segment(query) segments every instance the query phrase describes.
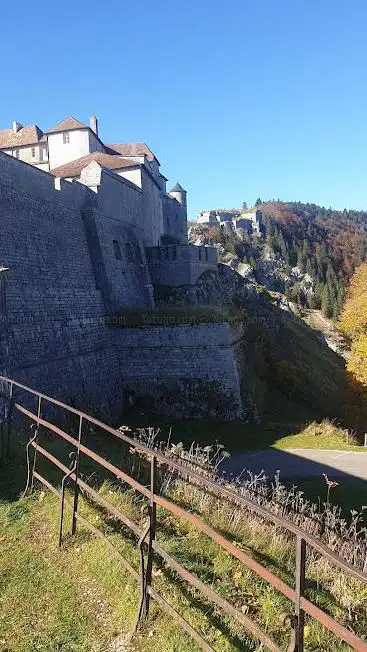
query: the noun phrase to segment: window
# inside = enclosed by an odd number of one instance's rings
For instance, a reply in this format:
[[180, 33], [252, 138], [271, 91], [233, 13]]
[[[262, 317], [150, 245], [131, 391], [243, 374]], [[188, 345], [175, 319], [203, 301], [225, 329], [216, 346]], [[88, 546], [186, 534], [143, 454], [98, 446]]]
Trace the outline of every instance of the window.
[[31, 150], [31, 154], [32, 158], [35, 158], [36, 154], [36, 150], [35, 147], [32, 147]]
[[127, 244], [126, 242], [126, 252], [127, 260], [129, 261], [133, 261], [134, 259], [134, 252], [132, 244], [128, 242]]
[[63, 144], [66, 144], [70, 142], [70, 136], [69, 132], [63, 132]]
[[119, 242], [117, 240], [113, 240], [113, 245], [114, 249], [115, 257], [117, 260], [121, 260], [122, 258], [120, 246]]
[[15, 157], [19, 159], [19, 149], [16, 149], [15, 152]]
[[135, 257], [138, 262], [138, 263], [142, 264], [142, 258], [141, 251], [139, 245], [135, 245]]

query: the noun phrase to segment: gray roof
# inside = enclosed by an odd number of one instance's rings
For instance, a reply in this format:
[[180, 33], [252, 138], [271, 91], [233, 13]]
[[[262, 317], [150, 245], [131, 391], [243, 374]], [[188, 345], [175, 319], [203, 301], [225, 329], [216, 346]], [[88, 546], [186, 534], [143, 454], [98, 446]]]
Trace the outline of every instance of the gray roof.
[[186, 192], [178, 182], [176, 182], [175, 186], [168, 192]]

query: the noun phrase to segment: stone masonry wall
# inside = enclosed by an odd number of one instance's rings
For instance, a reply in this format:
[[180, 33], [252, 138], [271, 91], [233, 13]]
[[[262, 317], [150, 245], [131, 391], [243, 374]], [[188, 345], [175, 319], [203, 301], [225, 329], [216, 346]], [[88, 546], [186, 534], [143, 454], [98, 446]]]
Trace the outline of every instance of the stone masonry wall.
[[[133, 280], [122, 272], [124, 261], [116, 258], [112, 240], [129, 238], [134, 246], [135, 229], [101, 213], [96, 201], [98, 194], [78, 183], [61, 182], [60, 190], [56, 190], [52, 176], [0, 152], [0, 266], [9, 269], [0, 273], [5, 279], [5, 292], [0, 293], [0, 372], [32, 387], [82, 409], [99, 415], [107, 421], [121, 423], [124, 397], [132, 389], [168, 414], [179, 416], [210, 416], [224, 418], [240, 418], [242, 413], [238, 376], [234, 359], [232, 334], [227, 324], [127, 329], [110, 325], [106, 315], [106, 300], [114, 290], [116, 301], [126, 301], [131, 307], [142, 287], [140, 277]], [[112, 289], [107, 287], [121, 272], [122, 283], [114, 282]], [[91, 220], [98, 224], [98, 230], [91, 234]], [[102, 253], [96, 255], [96, 242]], [[144, 269], [135, 272], [144, 276]], [[102, 252], [105, 246], [109, 255]]]
[[130, 329], [124, 328], [116, 331], [115, 339], [120, 367], [125, 383], [125, 388], [142, 405], [175, 417], [196, 417], [230, 419], [241, 419], [243, 415], [240, 392], [240, 381], [233, 350], [238, 335], [227, 323], [215, 324], [162, 326]]
[[45, 392], [84, 408], [92, 406], [106, 417], [118, 417], [122, 407], [122, 381], [115, 356], [111, 347], [110, 331], [105, 324], [105, 309], [102, 293], [97, 290], [81, 209], [93, 201], [93, 192], [80, 185], [64, 183], [61, 190], [55, 190], [52, 176], [4, 155], [0, 154], [0, 266], [10, 269], [5, 274], [5, 295], [2, 299], [1, 314], [1, 369], [3, 373]]
[[198, 280], [201, 275], [209, 270], [216, 271], [218, 267], [217, 258], [217, 252], [215, 248], [190, 245], [166, 245], [168, 246], [152, 247], [147, 248], [147, 254], [150, 271], [153, 283], [157, 285], [168, 286], [187, 286], [194, 285]]

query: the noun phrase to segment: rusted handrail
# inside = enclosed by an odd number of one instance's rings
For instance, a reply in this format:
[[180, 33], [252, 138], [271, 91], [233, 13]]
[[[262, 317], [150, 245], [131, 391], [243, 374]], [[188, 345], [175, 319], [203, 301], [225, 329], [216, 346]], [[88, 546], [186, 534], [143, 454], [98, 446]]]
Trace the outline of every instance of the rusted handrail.
[[[198, 473], [193, 469], [166, 456], [158, 451], [153, 451], [157, 461], [174, 469], [184, 475], [188, 476], [200, 484], [218, 493], [229, 500], [245, 507], [267, 520], [271, 521], [276, 525], [287, 530], [294, 535], [303, 537], [309, 545], [322, 555], [326, 557], [335, 565], [360, 581], [367, 583], [367, 575], [332, 551], [314, 536], [307, 533], [283, 517], [274, 514], [265, 508], [255, 503], [249, 499], [222, 485]], [[16, 386], [68, 411], [103, 429], [136, 449], [149, 456], [153, 453], [151, 448], [127, 436], [120, 431], [85, 413], [58, 400], [41, 393], [13, 380], [0, 375], [0, 380]], [[48, 427], [74, 445], [76, 440], [72, 437], [50, 422], [41, 419], [40, 423]], [[13, 406], [34, 420], [34, 414], [15, 402]]]
[[[0, 380], [8, 384], [14, 408], [37, 424], [37, 429], [41, 426], [51, 431], [76, 448], [77, 462], [71, 471], [33, 438], [29, 443], [37, 453], [46, 458], [64, 472], [64, 476], [74, 483], [73, 519], [72, 533], [75, 533], [75, 524], [78, 519], [86, 525], [86, 520], [78, 514], [78, 497], [79, 489], [86, 492], [91, 498], [119, 519], [141, 539], [141, 547], [148, 534], [146, 564], [142, 556], [140, 575], [125, 559], [125, 566], [141, 583], [142, 592], [138, 620], [149, 611], [149, 594], [170, 613], [204, 650], [213, 650], [201, 635], [192, 628], [151, 586], [153, 553], [157, 554], [187, 582], [198, 589], [209, 599], [238, 621], [257, 639], [273, 652], [281, 652], [281, 648], [262, 631], [255, 622], [234, 607], [183, 567], [162, 548], [155, 539], [156, 521], [156, 504], [173, 514], [190, 522], [197, 530], [201, 531], [294, 603], [294, 613], [291, 618], [294, 631], [288, 649], [292, 652], [304, 652], [304, 613], [308, 614], [359, 652], [367, 652], [367, 643], [304, 597], [306, 550], [306, 544], [317, 551], [349, 575], [367, 584], [367, 575], [332, 552], [322, 543], [285, 519], [275, 515], [248, 499], [202, 475], [191, 468], [172, 459], [157, 451], [146, 446], [85, 413], [13, 380], [0, 376]], [[295, 581], [296, 589], [292, 588], [271, 572], [217, 532], [200, 517], [188, 512], [171, 501], [156, 493], [155, 482], [155, 467], [157, 463], [173, 468], [184, 477], [188, 477], [226, 499], [242, 505], [266, 519], [296, 535], [297, 548]], [[135, 524], [79, 477], [79, 457], [81, 453], [92, 459], [149, 500], [149, 526], [145, 533]], [[84, 421], [90, 422], [121, 440], [147, 456], [151, 461], [151, 482], [149, 488], [145, 486], [83, 444], [81, 440], [82, 425]], [[79, 416], [79, 434], [77, 439], [40, 415], [40, 408], [36, 414], [14, 399], [14, 386], [38, 397], [38, 405], [49, 402]], [[35, 456], [31, 475], [55, 493], [61, 494], [35, 470]], [[106, 536], [89, 523], [88, 528], [113, 546]], [[65, 500], [61, 491], [62, 505]], [[61, 514], [60, 531], [63, 526]]]

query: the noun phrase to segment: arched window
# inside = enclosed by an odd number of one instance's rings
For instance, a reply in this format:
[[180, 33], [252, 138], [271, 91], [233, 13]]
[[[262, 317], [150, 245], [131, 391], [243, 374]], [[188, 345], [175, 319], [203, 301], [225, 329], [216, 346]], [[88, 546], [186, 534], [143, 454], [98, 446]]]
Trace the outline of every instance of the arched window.
[[133, 261], [134, 259], [134, 252], [133, 245], [129, 242], [127, 242], [125, 246], [126, 250], [126, 256], [128, 261]]
[[121, 260], [122, 258], [120, 245], [118, 241], [117, 240], [113, 240], [113, 245], [114, 249], [115, 257], [117, 260]]
[[135, 248], [135, 257], [138, 263], [141, 264], [142, 264], [142, 257], [140, 247], [137, 243], [134, 248]]

